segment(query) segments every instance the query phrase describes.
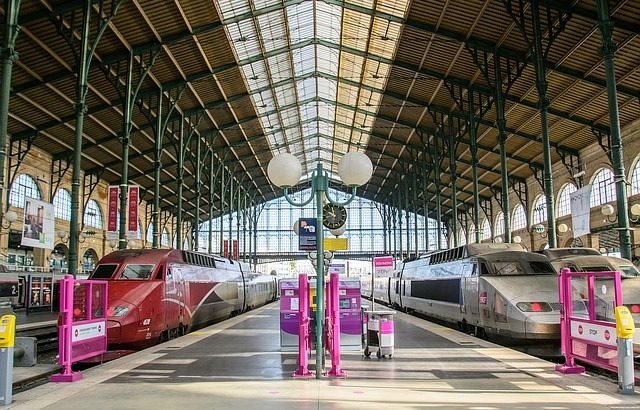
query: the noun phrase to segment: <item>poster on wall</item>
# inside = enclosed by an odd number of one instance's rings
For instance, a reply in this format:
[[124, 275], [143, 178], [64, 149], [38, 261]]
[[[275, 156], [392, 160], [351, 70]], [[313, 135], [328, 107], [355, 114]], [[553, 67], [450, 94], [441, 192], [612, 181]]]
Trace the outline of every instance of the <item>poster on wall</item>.
[[139, 191], [139, 187], [133, 185], [129, 186], [128, 205], [128, 222], [127, 224], [128, 238], [137, 238], [138, 232], [138, 213]]
[[37, 248], [54, 249], [54, 230], [55, 224], [54, 207], [52, 204], [35, 199], [26, 197], [25, 200], [23, 229], [21, 245]]
[[117, 226], [119, 206], [119, 186], [108, 186], [108, 212], [107, 231], [106, 235], [109, 240], [118, 238], [118, 226]]
[[581, 188], [570, 194], [572, 223], [572, 227], [574, 232], [573, 236], [576, 238], [590, 233], [590, 210], [591, 212], [590, 201], [592, 185], [588, 184]]

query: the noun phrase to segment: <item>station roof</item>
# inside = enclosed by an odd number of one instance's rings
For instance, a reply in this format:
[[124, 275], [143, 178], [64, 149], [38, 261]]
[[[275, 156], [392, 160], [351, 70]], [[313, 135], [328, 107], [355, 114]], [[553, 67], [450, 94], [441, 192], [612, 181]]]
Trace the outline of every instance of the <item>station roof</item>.
[[[197, 192], [202, 196], [200, 220], [208, 218], [210, 155], [214, 155], [215, 178], [220, 178], [219, 159], [258, 203], [278, 197], [283, 192], [267, 183], [266, 166], [275, 153], [291, 152], [302, 161], [307, 179], [319, 160], [334, 176], [339, 159], [350, 150], [364, 151], [374, 162], [374, 175], [369, 183], [357, 191], [360, 196], [385, 203], [405, 179], [417, 174], [418, 213], [424, 213], [422, 197], [433, 198], [436, 190], [432, 180], [436, 158], [443, 156], [440, 176], [445, 212], [450, 212], [450, 163], [455, 162], [457, 197], [463, 210], [472, 206], [472, 173], [468, 119], [469, 89], [476, 114], [479, 156], [478, 179], [482, 198], [490, 198], [500, 187], [500, 155], [494, 96], [496, 65], [500, 65], [505, 104], [509, 176], [518, 182], [541, 171], [543, 161], [534, 58], [532, 16], [533, 5], [539, 4], [549, 103], [549, 125], [553, 162], [576, 160], [579, 150], [601, 139], [606, 147], [609, 124], [606, 86], [595, 0], [518, 2], [514, 0], [216, 0], [212, 1], [92, 0], [91, 37], [95, 38], [99, 21], [105, 22], [105, 31], [97, 45], [89, 72], [82, 169], [115, 184], [120, 184], [124, 102], [128, 56], [133, 53], [132, 90], [138, 91], [133, 117], [129, 175], [132, 182], [141, 185], [146, 201], [153, 197], [155, 132], [161, 86], [166, 114], [174, 103], [163, 144], [161, 206], [173, 210], [176, 204], [177, 138], [181, 121], [190, 138], [185, 163], [186, 212], [193, 216]], [[76, 80], [84, 1], [22, 0], [19, 19], [21, 28], [16, 47], [19, 57], [13, 69], [9, 130], [14, 145], [32, 143], [64, 162], [72, 157], [75, 121]], [[622, 0], [610, 8], [614, 39], [618, 46], [615, 59], [620, 121], [623, 127], [640, 117], [640, 20], [640, 0]], [[197, 140], [211, 152], [203, 161], [202, 189], [195, 189]], [[219, 185], [214, 191], [215, 215], [220, 211]]]

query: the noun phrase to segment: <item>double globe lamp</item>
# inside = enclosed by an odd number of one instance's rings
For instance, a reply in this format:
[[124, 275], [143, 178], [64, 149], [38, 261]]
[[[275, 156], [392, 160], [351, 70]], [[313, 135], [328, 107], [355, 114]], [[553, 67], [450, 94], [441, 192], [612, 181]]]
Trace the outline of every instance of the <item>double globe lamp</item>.
[[282, 153], [275, 156], [268, 164], [267, 173], [270, 180], [274, 185], [284, 189], [284, 196], [288, 203], [294, 206], [303, 207], [316, 198], [316, 257], [317, 261], [316, 270], [316, 296], [317, 300], [316, 317], [320, 320], [316, 320], [316, 378], [322, 378], [323, 364], [323, 321], [319, 319], [324, 317], [324, 268], [323, 231], [322, 227], [323, 213], [323, 201], [325, 197], [332, 204], [338, 206], [344, 206], [350, 203], [355, 196], [357, 187], [366, 184], [372, 176], [373, 167], [369, 158], [363, 152], [349, 152], [343, 156], [338, 165], [338, 174], [343, 183], [351, 189], [351, 195], [345, 202], [339, 202], [332, 199], [328, 194], [328, 174], [323, 169], [322, 164], [318, 163], [316, 170], [312, 174], [312, 192], [309, 198], [300, 202], [295, 202], [289, 195], [288, 189], [298, 184], [302, 174], [302, 166], [299, 160], [293, 155], [289, 153]]

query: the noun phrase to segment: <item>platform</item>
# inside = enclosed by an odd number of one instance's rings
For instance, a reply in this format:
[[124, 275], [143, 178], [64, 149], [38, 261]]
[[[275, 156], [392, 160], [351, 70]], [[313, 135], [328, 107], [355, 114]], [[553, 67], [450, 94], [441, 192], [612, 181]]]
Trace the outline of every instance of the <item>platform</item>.
[[293, 379], [289, 377], [296, 367], [296, 353], [280, 353], [279, 342], [278, 307], [276, 303], [152, 348], [86, 371], [83, 380], [72, 384], [48, 384], [14, 395], [15, 402], [8, 408], [27, 409], [176, 409], [384, 409], [395, 408], [510, 409], [567, 409], [640, 408], [640, 396], [623, 396], [616, 393], [617, 384], [603, 378], [579, 375], [560, 375], [554, 371], [554, 364], [400, 313], [395, 316], [396, 350], [392, 359], [365, 359], [361, 352], [344, 353], [342, 367], [350, 375], [345, 379]]

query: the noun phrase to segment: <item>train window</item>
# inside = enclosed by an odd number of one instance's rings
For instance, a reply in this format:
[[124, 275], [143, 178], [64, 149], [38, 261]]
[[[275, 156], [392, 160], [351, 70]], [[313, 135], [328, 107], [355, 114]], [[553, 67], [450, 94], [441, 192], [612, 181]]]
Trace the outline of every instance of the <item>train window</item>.
[[552, 265], [551, 264], [547, 262], [530, 261], [529, 263], [531, 267], [533, 273], [552, 274], [556, 274], [555, 270], [554, 270]]
[[640, 273], [637, 268], [633, 265], [620, 265], [619, 268], [624, 277], [635, 277], [640, 276]]
[[110, 279], [113, 275], [119, 265], [115, 264], [101, 264], [96, 267], [93, 273], [89, 277], [89, 279]]
[[121, 273], [119, 279], [130, 280], [144, 280], [149, 279], [154, 269], [155, 265], [151, 264], [147, 265], [140, 265], [128, 264]]

